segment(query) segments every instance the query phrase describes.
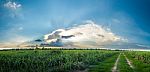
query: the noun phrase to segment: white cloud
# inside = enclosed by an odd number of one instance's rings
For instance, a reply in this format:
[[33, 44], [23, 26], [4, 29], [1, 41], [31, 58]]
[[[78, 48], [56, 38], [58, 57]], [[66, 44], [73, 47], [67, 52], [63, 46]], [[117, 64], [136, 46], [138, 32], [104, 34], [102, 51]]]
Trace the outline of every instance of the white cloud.
[[111, 32], [112, 31], [108, 28], [105, 28], [101, 26], [96, 24], [92, 21], [86, 21], [85, 23], [76, 27], [73, 27], [69, 29], [60, 29], [56, 30], [49, 34], [45, 35], [45, 38], [44, 39], [48, 42], [56, 41], [57, 39], [61, 39], [62, 43], [64, 43], [66, 46], [72, 44], [70, 45], [82, 47], [89, 46], [87, 47], [96, 46], [110, 44], [110, 43], [119, 41], [123, 41], [126, 39], [119, 37], [121, 36], [118, 36]]
[[20, 3], [13, 1], [8, 1], [3, 5], [4, 7], [5, 8], [9, 11], [5, 14], [9, 17], [14, 18], [18, 18], [23, 19], [24, 17], [23, 13], [22, 12], [22, 5]]
[[21, 4], [17, 4], [16, 2], [12, 2], [10, 1], [6, 3], [5, 2], [4, 7], [8, 7], [7, 8], [15, 10], [21, 7]]

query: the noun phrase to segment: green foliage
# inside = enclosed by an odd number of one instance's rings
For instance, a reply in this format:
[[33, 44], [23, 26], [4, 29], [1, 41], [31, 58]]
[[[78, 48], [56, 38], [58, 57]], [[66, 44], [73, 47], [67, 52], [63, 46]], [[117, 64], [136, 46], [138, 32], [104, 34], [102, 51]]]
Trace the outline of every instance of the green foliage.
[[0, 72], [66, 72], [78, 70], [84, 70], [91, 65], [96, 64], [103, 61], [107, 58], [112, 56], [118, 53], [117, 51], [113, 51], [95, 50], [16, 50], [18, 51], [13, 50], [11, 51], [0, 51]]
[[150, 72], [150, 52], [145, 52], [131, 51], [133, 52], [129, 51], [131, 52], [125, 52], [126, 56], [131, 60], [133, 65], [134, 65], [135, 71], [136, 72]]
[[118, 65], [119, 72], [134, 72], [134, 70], [129, 66], [125, 57], [122, 53], [120, 56], [120, 57]]
[[100, 61], [98, 65], [94, 65], [89, 68], [89, 72], [111, 72], [112, 67], [113, 67], [116, 60], [119, 54], [117, 54], [113, 56], [108, 58], [105, 60], [101, 62]]

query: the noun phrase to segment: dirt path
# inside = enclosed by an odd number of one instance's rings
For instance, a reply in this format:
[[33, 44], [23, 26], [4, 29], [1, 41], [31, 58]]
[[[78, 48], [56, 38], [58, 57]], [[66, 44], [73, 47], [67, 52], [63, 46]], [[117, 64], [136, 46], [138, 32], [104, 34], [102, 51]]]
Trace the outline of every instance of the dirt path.
[[127, 62], [130, 67], [130, 68], [134, 69], [133, 65], [131, 63], [124, 53], [123, 54], [125, 57]]
[[121, 53], [120, 53], [115, 63], [113, 69], [112, 67], [112, 72], [118, 72], [117, 67], [120, 57]]

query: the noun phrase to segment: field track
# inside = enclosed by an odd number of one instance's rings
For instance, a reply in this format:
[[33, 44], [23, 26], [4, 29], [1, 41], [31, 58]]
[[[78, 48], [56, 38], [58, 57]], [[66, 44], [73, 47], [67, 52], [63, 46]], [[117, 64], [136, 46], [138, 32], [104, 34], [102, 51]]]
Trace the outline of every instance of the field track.
[[112, 72], [119, 72], [117, 71], [117, 67], [120, 57], [121, 53], [120, 53], [117, 59], [116, 60], [116, 61], [113, 68], [112, 67]]
[[12, 50], [0, 51], [0, 72], [21, 72], [19, 71], [26, 72], [31, 72], [29, 71], [40, 72], [42, 71], [47, 72], [149, 72], [150, 70], [150, 56], [149, 52], [141, 52], [135, 51], [137, 52], [131, 51], [124, 51], [100, 50], [58, 50], [40, 50], [37, 49], [33, 50]]
[[130, 60], [128, 59], [124, 53], [123, 52], [124, 57], [125, 57], [127, 62], [130, 67], [130, 68], [134, 69], [133, 65], [132, 65]]

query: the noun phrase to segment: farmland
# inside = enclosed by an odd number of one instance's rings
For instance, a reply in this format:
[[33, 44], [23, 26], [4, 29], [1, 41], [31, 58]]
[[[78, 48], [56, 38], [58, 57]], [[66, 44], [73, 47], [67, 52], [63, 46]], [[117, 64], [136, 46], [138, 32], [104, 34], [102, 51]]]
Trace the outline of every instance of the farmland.
[[38, 49], [36, 50], [12, 50], [0, 51], [0, 72], [149, 72], [150, 70], [150, 52], [132, 51], [123, 51], [99, 50], [44, 50]]

